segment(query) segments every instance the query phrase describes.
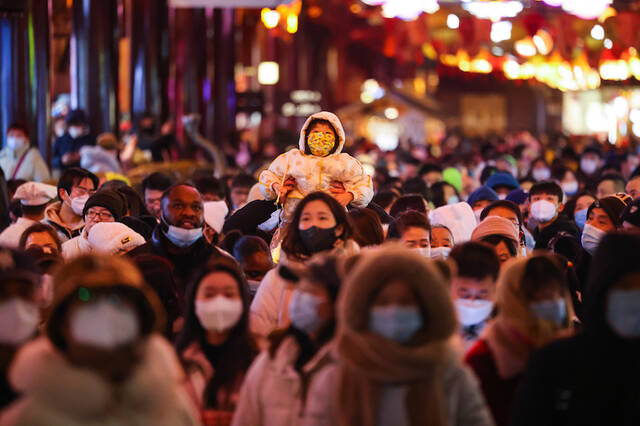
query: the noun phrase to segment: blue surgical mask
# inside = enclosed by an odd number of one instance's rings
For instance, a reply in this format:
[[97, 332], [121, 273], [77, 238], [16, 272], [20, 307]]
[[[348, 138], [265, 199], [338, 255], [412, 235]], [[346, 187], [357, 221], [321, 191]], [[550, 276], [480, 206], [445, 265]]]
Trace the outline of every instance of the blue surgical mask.
[[625, 290], [615, 289], [610, 292], [608, 296], [606, 317], [609, 324], [616, 334], [623, 338], [634, 339], [640, 338], [640, 290]]
[[318, 307], [321, 303], [321, 299], [309, 293], [297, 290], [295, 290], [289, 305], [289, 315], [292, 325], [296, 328], [308, 334], [313, 333], [319, 329], [319, 327], [323, 325], [323, 321], [318, 314]]
[[459, 197], [456, 195], [451, 195], [447, 200], [447, 204], [449, 205], [456, 204], [460, 202]]
[[550, 300], [532, 303], [529, 306], [533, 313], [537, 318], [553, 322], [557, 325], [563, 325], [566, 319], [566, 305], [565, 300], [560, 298], [561, 299]]
[[577, 225], [581, 230], [584, 229], [585, 224], [586, 224], [588, 208], [586, 208], [575, 212], [574, 215], [575, 221]]
[[369, 321], [369, 327], [371, 331], [383, 337], [401, 344], [409, 342], [420, 328], [422, 328], [423, 322], [422, 316], [418, 308], [395, 305], [381, 307], [376, 307], [371, 310]]
[[173, 225], [169, 225], [163, 217], [162, 221], [169, 227], [164, 233], [169, 240], [175, 245], [179, 247], [189, 247], [196, 243], [197, 240], [203, 237], [203, 229], [202, 227], [191, 229], [181, 228]]

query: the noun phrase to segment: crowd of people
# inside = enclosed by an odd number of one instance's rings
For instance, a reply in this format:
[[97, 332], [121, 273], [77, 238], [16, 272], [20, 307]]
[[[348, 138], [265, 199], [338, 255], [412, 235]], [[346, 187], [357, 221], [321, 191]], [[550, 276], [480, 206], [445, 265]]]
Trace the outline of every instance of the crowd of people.
[[[541, 142], [527, 133], [475, 141], [452, 134], [438, 146], [407, 144], [385, 153], [365, 140], [349, 141], [338, 117], [327, 111], [310, 116], [301, 129], [298, 147], [287, 147], [279, 156], [267, 154], [278, 144], [270, 142], [240, 162], [225, 150], [225, 174], [197, 171], [187, 177], [175, 171], [150, 173], [140, 182], [130, 182], [122, 153], [128, 149], [113, 134], [91, 135], [82, 111], [70, 111], [53, 146], [53, 174], [29, 139], [29, 129], [17, 123], [9, 127], [0, 156], [0, 364], [0, 425], [381, 425], [533, 426], [538, 425], [640, 425], [640, 169], [636, 147], [572, 146], [567, 139]], [[135, 147], [148, 159], [159, 161], [170, 157], [168, 136], [154, 137], [147, 117]]]

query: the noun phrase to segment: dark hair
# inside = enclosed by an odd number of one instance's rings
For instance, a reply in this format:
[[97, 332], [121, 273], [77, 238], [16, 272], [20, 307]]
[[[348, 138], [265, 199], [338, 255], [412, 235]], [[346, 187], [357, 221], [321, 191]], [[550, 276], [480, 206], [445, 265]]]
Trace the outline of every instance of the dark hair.
[[431, 195], [430, 191], [427, 185], [421, 177], [415, 177], [407, 180], [403, 185], [402, 189], [405, 194], [417, 194], [421, 195], [424, 199], [428, 201], [430, 199]]
[[28, 139], [30, 135], [28, 127], [23, 122], [17, 121], [15, 121], [11, 123], [7, 129], [7, 133], [10, 131], [21, 131]]
[[567, 287], [565, 272], [558, 258], [553, 255], [538, 255], [532, 257], [527, 261], [523, 278], [522, 277], [521, 289], [528, 301], [532, 299], [536, 291], [550, 285], [556, 284], [564, 291]]
[[485, 185], [490, 176], [497, 172], [499, 170], [494, 166], [485, 166], [482, 171], [481, 174], [480, 179], [481, 185]]
[[262, 252], [265, 253], [270, 254], [269, 248], [266, 242], [262, 238], [255, 236], [245, 235], [240, 238], [235, 244], [233, 250], [233, 255], [236, 260], [240, 263], [244, 263], [248, 257], [256, 253]]
[[483, 241], [492, 245], [493, 246], [497, 246], [500, 242], [504, 242], [508, 250], [512, 257], [516, 256], [517, 252], [517, 246], [515, 241], [507, 237], [496, 234], [492, 234], [494, 235], [489, 235], [482, 238], [482, 242]]
[[27, 182], [26, 180], [22, 179], [10, 179], [6, 181], [7, 185], [7, 189], [8, 193], [12, 198], [15, 193], [18, 187]]
[[129, 211], [129, 215], [138, 218], [142, 216], [151, 216], [151, 214], [148, 210], [143, 200], [137, 192], [132, 188], [127, 186], [116, 189], [118, 190], [116, 191], [123, 195], [127, 202], [128, 209]]
[[377, 214], [373, 211], [367, 208], [355, 208], [350, 210], [348, 214], [352, 221], [354, 226], [354, 235], [353, 237], [360, 247], [380, 245], [384, 240], [384, 233], [381, 222]]
[[523, 218], [519, 206], [512, 202], [507, 200], [498, 200], [493, 202], [484, 208], [481, 213], [480, 218], [481, 221], [485, 219], [493, 209], [502, 207], [510, 210], [514, 212], [517, 216], [519, 222], [519, 226], [522, 227], [523, 223]]
[[23, 216], [39, 216], [43, 214], [45, 210], [49, 203], [45, 203], [40, 205], [25, 205], [21, 203], [21, 209]]
[[225, 256], [221, 256], [211, 259], [194, 274], [195, 278], [189, 285], [186, 292], [186, 310], [184, 324], [181, 331], [176, 340], [176, 351], [180, 356], [192, 343], [197, 342], [202, 349], [206, 344], [206, 331], [202, 326], [195, 312], [195, 299], [199, 285], [206, 276], [215, 272], [224, 272], [232, 276], [237, 283], [243, 306], [243, 311], [239, 320], [229, 331], [228, 337], [224, 344], [216, 348], [220, 353], [216, 364], [212, 366], [216, 373], [206, 387], [203, 398], [207, 408], [217, 408], [217, 396], [220, 389], [227, 386], [231, 387], [236, 383], [238, 376], [244, 374], [249, 367], [256, 353], [255, 345], [249, 332], [249, 291], [246, 279], [235, 261]]
[[146, 177], [142, 182], [142, 193], [144, 197], [144, 193], [147, 189], [151, 190], [164, 191], [171, 187], [173, 183], [173, 179], [169, 176], [163, 173], [159, 172], [154, 172]]
[[537, 164], [535, 163], [541, 162], [545, 165], [544, 166], [550, 169], [550, 166], [546, 160], [543, 156], [540, 156], [536, 158], [531, 162], [529, 170], [527, 174], [527, 176], [532, 176], [532, 174], [534, 167]]
[[533, 195], [542, 194], [548, 194], [553, 195], [558, 197], [558, 202], [562, 204], [564, 193], [560, 185], [553, 181], [542, 181], [534, 184], [531, 188], [529, 192], [529, 201]]
[[442, 167], [436, 164], [432, 163], [424, 163], [420, 168], [418, 174], [421, 177], [428, 173], [435, 172], [442, 173]]
[[405, 195], [395, 200], [391, 207], [390, 211], [390, 215], [395, 218], [399, 217], [401, 213], [411, 210], [426, 214], [427, 212], [424, 199], [421, 195], [413, 194]]
[[83, 179], [89, 178], [93, 183], [94, 189], [98, 190], [99, 181], [98, 177], [94, 174], [85, 169], [77, 167], [73, 167], [65, 170], [62, 174], [58, 182], [57, 188], [58, 192], [58, 198], [61, 189], [62, 189], [69, 194], [71, 191], [73, 186], [79, 184]]
[[402, 236], [409, 228], [414, 227], [425, 229], [430, 233], [431, 227], [428, 217], [423, 213], [413, 210], [409, 210], [399, 215], [389, 227], [387, 236], [387, 240], [396, 239], [400, 239]]
[[611, 173], [610, 173], [603, 175], [598, 181], [598, 185], [604, 181], [613, 181], [614, 183], [615, 188], [615, 192], [624, 192], [625, 188], [625, 180], [622, 176], [615, 174]]
[[378, 205], [384, 209], [390, 207], [393, 202], [397, 199], [397, 195], [391, 191], [381, 191], [374, 195], [372, 202]]
[[9, 204], [8, 208], [9, 212], [13, 214], [16, 218], [22, 217], [23, 212], [22, 211], [22, 205], [19, 199], [13, 199]]
[[203, 176], [195, 180], [195, 185], [201, 194], [212, 193], [216, 194], [220, 200], [225, 200], [227, 192], [226, 186], [224, 185], [223, 181], [212, 176]]
[[444, 190], [445, 186], [451, 187], [454, 191], [455, 195], [459, 198], [459, 194], [457, 190], [454, 186], [449, 183], [444, 181], [440, 181], [433, 184], [430, 188], [431, 196], [431, 200], [437, 209], [437, 207], [444, 206], [448, 204], [448, 200], [445, 199]]
[[330, 121], [324, 119], [316, 118], [311, 120], [305, 130], [304, 138], [305, 142], [305, 147], [304, 154], [310, 154], [310, 151], [307, 142], [310, 133], [313, 126], [317, 124], [326, 124], [330, 127], [334, 134], [335, 139], [335, 143], [333, 148], [329, 153], [329, 155], [335, 153], [339, 146], [340, 142], [338, 133], [333, 125]]
[[490, 246], [481, 242], [469, 242], [455, 246], [450, 253], [450, 257], [456, 262], [458, 270], [458, 276], [482, 280], [490, 275], [494, 281], [497, 279], [500, 269], [500, 263], [494, 249]]
[[343, 231], [339, 238], [344, 241], [352, 237], [353, 233], [353, 226], [343, 206], [338, 203], [333, 197], [323, 192], [318, 191], [308, 195], [300, 201], [295, 210], [291, 221], [285, 229], [282, 245], [282, 250], [289, 256], [300, 259], [311, 255], [304, 246], [300, 237], [299, 224], [302, 213], [307, 204], [314, 201], [322, 201], [328, 206], [335, 220], [337, 226], [343, 226]]
[[246, 187], [250, 188], [251, 187], [257, 182], [255, 178], [248, 174], [242, 173], [237, 175], [232, 179], [231, 184], [231, 188], [242, 187]]
[[26, 242], [30, 235], [36, 233], [48, 233], [52, 238], [55, 241], [58, 252], [61, 252], [61, 242], [59, 237], [56, 231], [52, 226], [42, 223], [35, 223], [27, 228], [22, 234], [19, 241], [19, 249], [25, 250]]

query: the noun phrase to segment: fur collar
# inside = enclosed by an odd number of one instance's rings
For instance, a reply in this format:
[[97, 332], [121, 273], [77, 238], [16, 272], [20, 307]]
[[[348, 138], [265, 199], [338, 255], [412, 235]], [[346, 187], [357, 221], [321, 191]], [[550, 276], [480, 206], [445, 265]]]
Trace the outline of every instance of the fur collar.
[[113, 412], [127, 410], [127, 411], [152, 413], [167, 404], [171, 404], [183, 375], [176, 357], [170, 345], [160, 336], [151, 336], [144, 344], [143, 357], [130, 379], [120, 385], [114, 385], [89, 369], [78, 368], [70, 364], [61, 352], [45, 336], [25, 345], [18, 353], [9, 371], [9, 379], [17, 391], [24, 394], [26, 399], [36, 406], [45, 405], [51, 410], [78, 419], [100, 418], [109, 416]]

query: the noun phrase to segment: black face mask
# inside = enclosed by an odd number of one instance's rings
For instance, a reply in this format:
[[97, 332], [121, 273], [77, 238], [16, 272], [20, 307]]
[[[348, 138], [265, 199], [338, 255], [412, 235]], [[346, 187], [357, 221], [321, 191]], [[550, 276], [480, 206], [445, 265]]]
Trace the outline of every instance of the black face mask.
[[332, 249], [337, 239], [337, 237], [335, 233], [336, 227], [328, 228], [319, 228], [315, 226], [299, 232], [303, 244], [306, 250], [313, 254], [323, 251]]

